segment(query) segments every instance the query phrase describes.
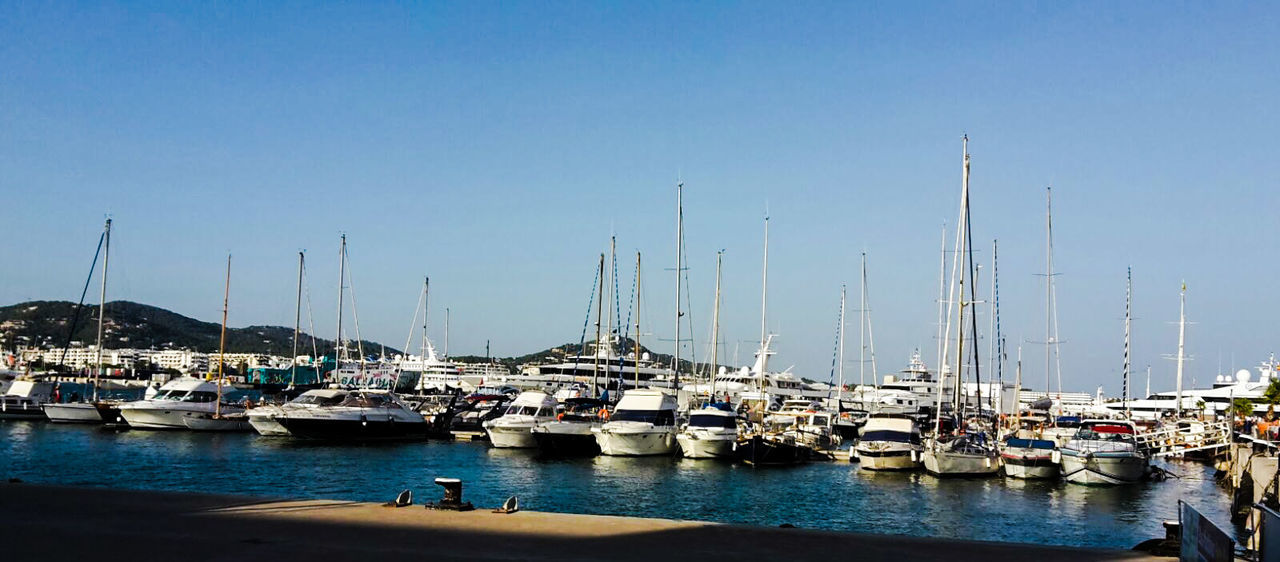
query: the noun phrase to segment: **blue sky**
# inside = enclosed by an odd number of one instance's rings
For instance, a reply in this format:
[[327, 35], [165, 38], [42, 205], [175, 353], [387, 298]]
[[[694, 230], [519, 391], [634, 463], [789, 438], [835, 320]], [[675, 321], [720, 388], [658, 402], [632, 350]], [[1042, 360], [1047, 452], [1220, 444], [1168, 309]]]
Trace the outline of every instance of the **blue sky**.
[[[971, 137], [974, 236], [983, 262], [1000, 239], [1001, 320], [1009, 344], [1043, 337], [1044, 187], [1053, 185], [1063, 377], [1069, 389], [1119, 391], [1125, 267], [1134, 267], [1134, 364], [1153, 366], [1153, 389], [1172, 387], [1179, 283], [1189, 284], [1188, 375], [1203, 385], [1222, 369], [1254, 365], [1275, 350], [1277, 179], [1277, 9], [1246, 3], [837, 3], [462, 3], [386, 4], [10, 2], [0, 6], [0, 274], [0, 303], [77, 297], [105, 213], [115, 218], [110, 298], [146, 302], [212, 322], [220, 315], [224, 255], [234, 253], [231, 324], [292, 324], [297, 250], [306, 249], [317, 332], [331, 338], [336, 309], [338, 236], [347, 232], [362, 335], [398, 346], [405, 340], [423, 275], [431, 275], [433, 336], [443, 339], [443, 309], [451, 308], [451, 352], [513, 355], [579, 339], [598, 255], [617, 233], [622, 291], [629, 296], [635, 251], [644, 253], [644, 340], [668, 351], [672, 334], [675, 181], [684, 178], [691, 309], [698, 357], [706, 354], [716, 250], [725, 249], [721, 356], [746, 362], [758, 333], [762, 218], [767, 206], [771, 219], [769, 328], [778, 334], [776, 365], [824, 381], [830, 371], [840, 284], [858, 294], [858, 254], [867, 251], [877, 358], [881, 373], [899, 369], [916, 346], [933, 365], [940, 228], [956, 221], [963, 134]], [[1043, 346], [1027, 345], [1025, 374], [1031, 386], [1043, 386]], [[850, 317], [847, 375], [857, 374], [857, 317]]]

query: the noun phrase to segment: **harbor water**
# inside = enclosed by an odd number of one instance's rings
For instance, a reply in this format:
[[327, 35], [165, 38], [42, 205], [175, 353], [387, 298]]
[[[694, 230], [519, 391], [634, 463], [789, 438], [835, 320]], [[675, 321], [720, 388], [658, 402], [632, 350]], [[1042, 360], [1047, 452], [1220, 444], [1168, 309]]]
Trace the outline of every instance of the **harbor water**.
[[630, 458], [544, 459], [532, 451], [491, 448], [483, 442], [425, 442], [354, 445], [317, 444], [246, 434], [215, 434], [178, 431], [113, 431], [94, 426], [9, 421], [0, 423], [0, 476], [32, 483], [302, 498], [387, 501], [402, 489], [412, 488], [420, 502], [441, 496], [432, 479], [443, 476], [462, 478], [465, 498], [480, 507], [495, 507], [511, 495], [519, 495], [522, 508], [540, 511], [671, 518], [771, 526], [786, 524], [813, 529], [1128, 549], [1145, 540], [1163, 536], [1162, 520], [1177, 518], [1177, 501], [1183, 499], [1229, 532], [1228, 497], [1215, 482], [1210, 466], [1187, 462], [1161, 463], [1178, 477], [1130, 486], [1092, 488], [1058, 482], [1019, 481], [1001, 478], [941, 480], [922, 473], [871, 473], [843, 460], [786, 468], [756, 468], [712, 461], [694, 461], [675, 458]]

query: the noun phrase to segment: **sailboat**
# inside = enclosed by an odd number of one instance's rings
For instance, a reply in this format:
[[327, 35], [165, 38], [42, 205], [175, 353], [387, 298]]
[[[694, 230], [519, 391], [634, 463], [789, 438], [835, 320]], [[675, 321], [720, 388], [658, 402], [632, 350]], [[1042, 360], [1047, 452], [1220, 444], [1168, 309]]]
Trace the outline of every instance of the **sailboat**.
[[[732, 458], [738, 435], [738, 427], [737, 416], [730, 404], [716, 401], [716, 394], [713, 382], [708, 401], [703, 407], [690, 413], [689, 419], [677, 436], [683, 457], [697, 459], [725, 459]], [[713, 318], [711, 362], [712, 369], [716, 367], [718, 358], [720, 290], [722, 257], [724, 252], [717, 252], [716, 287]]]
[[735, 451], [737, 461], [753, 466], [770, 465], [789, 465], [807, 462], [814, 457], [815, 449], [796, 439], [796, 434], [787, 432], [791, 424], [771, 427], [768, 423], [774, 399], [767, 384], [768, 357], [774, 353], [768, 348], [773, 336], [767, 333], [768, 225], [769, 218], [766, 214], [764, 225], [764, 246], [762, 272], [761, 343], [753, 370], [757, 383], [754, 392], [742, 392], [744, 402], [751, 401], [755, 402], [750, 411], [750, 430], [740, 436]]
[[[922, 454], [923, 465], [926, 471], [937, 476], [987, 476], [995, 474], [1000, 469], [1000, 456], [995, 443], [984, 431], [966, 432], [963, 405], [959, 399], [966, 362], [970, 361], [979, 390], [979, 414], [981, 414], [981, 381], [977, 374], [979, 365], [976, 342], [976, 317], [972, 314], [966, 317], [966, 307], [972, 305], [976, 299], [976, 286], [970, 243], [972, 239], [969, 210], [969, 195], [970, 159], [965, 136], [964, 141], [962, 193], [960, 215], [957, 231], [957, 260], [953, 262], [952, 289], [959, 285], [958, 301], [951, 299], [951, 303], [958, 303], [957, 348], [954, 372], [956, 376], [951, 403], [952, 411], [958, 413], [957, 424], [962, 430], [952, 437], [942, 433], [941, 406], [935, 417], [934, 434]], [[966, 319], [970, 324], [970, 333], [975, 338], [971, 356], [965, 355]], [[950, 314], [947, 315], [947, 340], [944, 344], [944, 350], [950, 343], [949, 336], [951, 331]], [[969, 295], [965, 294], [967, 279]], [[944, 384], [939, 384], [939, 395]]]
[[224, 291], [224, 305], [220, 339], [219, 360], [215, 382], [217, 386], [214, 412], [194, 415], [182, 418], [183, 423], [189, 429], [197, 431], [250, 431], [251, 427], [247, 417], [241, 408], [224, 413], [222, 401], [223, 395], [223, 388], [226, 384], [224, 373], [225, 340], [228, 311], [231, 264], [231, 256], [228, 255], [227, 263], [226, 280]]
[[101, 274], [101, 288], [99, 304], [95, 370], [91, 379], [92, 395], [85, 401], [70, 403], [47, 403], [42, 406], [44, 416], [54, 423], [95, 423], [114, 422], [119, 419], [119, 400], [101, 400], [99, 394], [99, 376], [103, 369], [102, 354], [102, 342], [105, 308], [106, 284], [109, 258], [111, 221], [108, 217], [105, 222], [103, 233], [100, 242], [104, 251], [104, 256]]

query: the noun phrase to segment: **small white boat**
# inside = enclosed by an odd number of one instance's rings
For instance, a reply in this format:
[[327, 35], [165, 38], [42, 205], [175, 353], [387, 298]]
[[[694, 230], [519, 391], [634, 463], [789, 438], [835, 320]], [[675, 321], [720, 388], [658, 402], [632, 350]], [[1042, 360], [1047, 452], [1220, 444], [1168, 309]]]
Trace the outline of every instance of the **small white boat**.
[[1135, 438], [1136, 426], [1131, 420], [1087, 420], [1082, 423], [1076, 434], [1061, 450], [1062, 473], [1068, 482], [1089, 485], [1112, 485], [1133, 483], [1143, 480], [1149, 471], [1150, 458], [1139, 449]]
[[100, 400], [96, 401], [65, 403], [47, 403], [43, 405], [44, 414], [53, 423], [115, 423], [120, 421], [120, 401]]
[[689, 421], [676, 437], [684, 457], [696, 459], [733, 459], [738, 436], [738, 423], [736, 414], [725, 408], [709, 405], [691, 413]]
[[913, 470], [919, 468], [921, 455], [923, 448], [920, 428], [914, 418], [899, 414], [871, 414], [862, 430], [860, 440], [855, 446], [851, 461], [855, 458], [860, 462], [861, 468], [869, 470]]
[[677, 402], [675, 397], [659, 390], [649, 389], [627, 390], [606, 423], [592, 430], [603, 455], [618, 456], [635, 456], [666, 455], [674, 453], [677, 446], [675, 436], [677, 432], [676, 423]]
[[531, 431], [538, 424], [556, 420], [557, 400], [552, 396], [540, 391], [527, 391], [521, 393], [507, 408], [502, 416], [483, 422], [483, 427], [488, 434], [492, 445], [497, 448], [533, 448], [537, 446]]
[[1057, 478], [1059, 474], [1059, 467], [1056, 445], [1052, 440], [1044, 439], [1011, 438], [1004, 441], [1001, 454], [1005, 475], [1010, 478], [1025, 479], [1048, 479]]
[[148, 399], [125, 403], [120, 406], [121, 415], [130, 427], [138, 429], [188, 429], [182, 418], [194, 416], [209, 415], [219, 410], [223, 413], [228, 414], [243, 412], [245, 408], [234, 404], [218, 404], [219, 389], [216, 383], [193, 377], [183, 377], [172, 381], [161, 387], [155, 395]]

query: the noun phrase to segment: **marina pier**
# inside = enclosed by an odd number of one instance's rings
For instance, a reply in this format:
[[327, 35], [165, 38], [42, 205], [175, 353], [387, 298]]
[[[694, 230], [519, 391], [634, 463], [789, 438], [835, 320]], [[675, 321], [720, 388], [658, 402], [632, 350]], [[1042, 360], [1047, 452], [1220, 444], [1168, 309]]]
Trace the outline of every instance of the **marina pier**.
[[[598, 560], [633, 561], [715, 559], [741, 560], [843, 558], [847, 554], [861, 561], [1034, 559], [1040, 562], [1094, 560], [1161, 560], [1135, 551], [1096, 549], [745, 526], [662, 519], [528, 512], [497, 514], [482, 506], [471, 512], [429, 510], [417, 504], [396, 509], [379, 504], [333, 500], [283, 500], [238, 496], [9, 484], [0, 492], [0, 512], [8, 513], [5, 536], [23, 540], [5, 540], [8, 560], [128, 560], [147, 559], [267, 561], [376, 559], [407, 556], [437, 560]], [[425, 483], [430, 488], [416, 490], [420, 498], [437, 496], [439, 488]]]

